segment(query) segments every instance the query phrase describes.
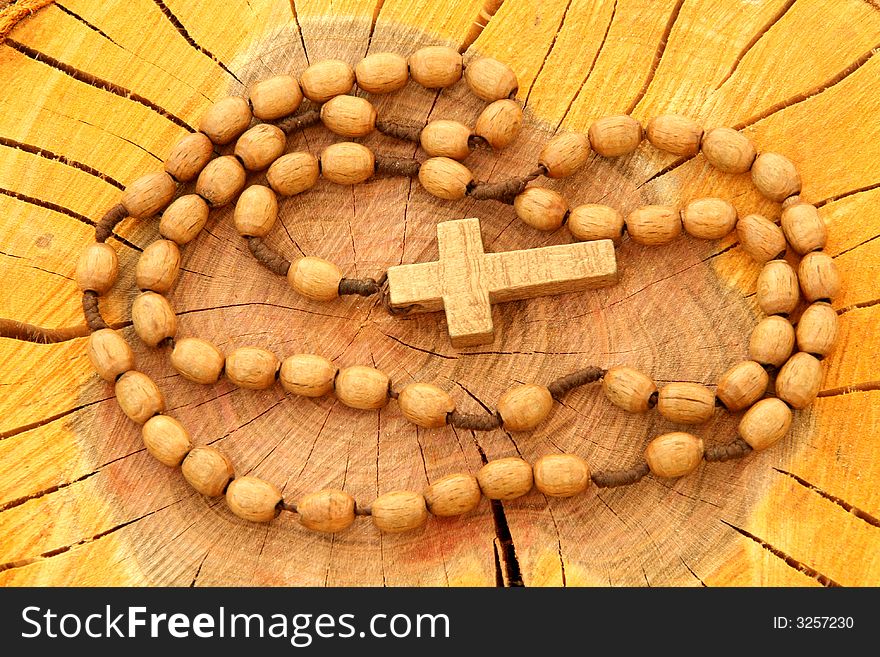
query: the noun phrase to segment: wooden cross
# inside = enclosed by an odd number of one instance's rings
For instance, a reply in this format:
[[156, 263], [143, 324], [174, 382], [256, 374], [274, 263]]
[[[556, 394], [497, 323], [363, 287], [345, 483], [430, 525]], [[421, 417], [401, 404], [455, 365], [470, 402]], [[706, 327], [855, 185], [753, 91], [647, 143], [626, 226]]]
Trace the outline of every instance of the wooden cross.
[[494, 337], [491, 304], [548, 295], [566, 293], [613, 284], [617, 278], [616, 260], [612, 240], [603, 240], [497, 253], [485, 253], [478, 218], [441, 222], [437, 225], [439, 253], [439, 261], [395, 266], [388, 270], [389, 305], [393, 308], [408, 308], [414, 312], [433, 312], [445, 310], [452, 346], [461, 347], [490, 343]]

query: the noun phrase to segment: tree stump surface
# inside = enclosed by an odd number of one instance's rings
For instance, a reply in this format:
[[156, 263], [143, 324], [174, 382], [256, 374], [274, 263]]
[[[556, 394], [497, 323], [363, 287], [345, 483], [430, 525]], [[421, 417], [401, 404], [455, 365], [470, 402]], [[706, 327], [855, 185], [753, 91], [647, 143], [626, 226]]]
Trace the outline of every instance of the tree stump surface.
[[[210, 6], [189, 0], [62, 0], [21, 19], [0, 47], [0, 318], [63, 331], [52, 345], [29, 341], [5, 321], [0, 346], [0, 582], [4, 585], [788, 585], [880, 585], [880, 337], [880, 178], [880, 7], [873, 1], [494, 0], [413, 3], [403, 0], [223, 0]], [[72, 279], [78, 253], [94, 236], [92, 223], [117, 201], [125, 183], [160, 166], [168, 149], [212, 102], [275, 72], [301, 72], [308, 63], [331, 57], [354, 63], [370, 51], [408, 52], [427, 44], [450, 44], [466, 54], [495, 56], [515, 68], [528, 114], [522, 136], [499, 156], [480, 149], [467, 161], [478, 179], [497, 180], [529, 171], [541, 146], [555, 130], [585, 130], [597, 116], [628, 111], [642, 121], [666, 111], [690, 115], [706, 126], [735, 125], [764, 149], [787, 154], [801, 168], [804, 197], [819, 206], [846, 289], [837, 301], [841, 340], [827, 363], [820, 397], [776, 447], [733, 463], [703, 465], [692, 475], [673, 482], [650, 477], [628, 488], [596, 490], [566, 501], [536, 493], [454, 519], [431, 518], [422, 532], [381, 536], [367, 520], [334, 537], [310, 533], [289, 513], [267, 526], [235, 519], [223, 502], [195, 495], [177, 471], [158, 464], [143, 450], [138, 427], [121, 415], [110, 386], [93, 374], [87, 359], [79, 293]], [[614, 287], [495, 306], [495, 343], [456, 350], [450, 346], [442, 313], [392, 317], [374, 300], [357, 297], [322, 304], [305, 301], [254, 261], [225, 210], [213, 213], [206, 230], [183, 250], [183, 273], [171, 297], [183, 335], [201, 336], [227, 350], [252, 343], [280, 353], [318, 352], [344, 365], [375, 364], [400, 387], [410, 381], [431, 381], [450, 391], [464, 412], [481, 411], [514, 382], [545, 382], [586, 365], [628, 364], [649, 373], [659, 383], [686, 380], [714, 385], [723, 371], [745, 356], [748, 336], [760, 315], [754, 293], [758, 270], [732, 236], [717, 243], [682, 237], [664, 248], [641, 247], [627, 240], [617, 251], [621, 282]], [[279, 485], [288, 500], [324, 487], [344, 488], [364, 504], [390, 489], [418, 490], [452, 471], [476, 472], [485, 459], [563, 451], [581, 454], [596, 469], [628, 467], [652, 437], [675, 427], [654, 413], [633, 417], [608, 404], [595, 385], [570, 393], [534, 433], [417, 430], [392, 404], [378, 413], [350, 410], [332, 399], [289, 398], [279, 387], [260, 392], [188, 383], [171, 369], [167, 353], [137, 343], [129, 322], [137, 254], [157, 236], [157, 222], [126, 219], [113, 239], [123, 274], [101, 309], [135, 346], [139, 367], [159, 381], [171, 409], [200, 444], [213, 443], [232, 457], [238, 473], [258, 475]], [[391, 265], [437, 260], [436, 222], [479, 216], [487, 250], [502, 251], [570, 242], [569, 232], [540, 233], [517, 221], [510, 206], [490, 201], [439, 202], [409, 179], [379, 178], [350, 189], [327, 184], [282, 203], [281, 222], [268, 239], [289, 258], [302, 253], [331, 258], [348, 276], [377, 276]], [[626, 212], [643, 203], [677, 203], [704, 194], [732, 199], [741, 215], [757, 211], [778, 218], [780, 207], [759, 198], [748, 177], [713, 172], [703, 158], [666, 157], [644, 143], [632, 156], [611, 161], [596, 157], [572, 180], [540, 182], [563, 192], [572, 204], [603, 201]], [[381, 116], [416, 121], [451, 117], [471, 124], [482, 106], [461, 83], [439, 94], [415, 86], [375, 101]], [[709, 445], [732, 440], [738, 418], [719, 412], [713, 422], [695, 430]], [[338, 139], [318, 125], [290, 137], [290, 148], [315, 151]], [[374, 135], [364, 142], [385, 154], [415, 156], [417, 146]]]

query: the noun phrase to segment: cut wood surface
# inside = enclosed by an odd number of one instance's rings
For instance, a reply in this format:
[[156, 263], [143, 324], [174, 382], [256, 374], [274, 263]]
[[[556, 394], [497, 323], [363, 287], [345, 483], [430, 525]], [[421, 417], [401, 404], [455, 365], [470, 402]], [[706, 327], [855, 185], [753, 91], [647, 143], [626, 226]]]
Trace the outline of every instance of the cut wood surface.
[[[880, 585], [880, 339], [876, 328], [880, 319], [880, 10], [876, 2], [804, 0], [453, 0], [417, 3], [406, 0], [222, 0], [62, 0], [21, 18], [0, 48], [0, 330], [0, 432], [0, 582], [4, 585], [791, 585]], [[680, 481], [647, 478], [635, 486], [552, 500], [537, 492], [453, 519], [433, 518], [416, 534], [380, 535], [368, 520], [330, 538], [304, 530], [291, 513], [266, 526], [239, 521], [220, 500], [204, 499], [144, 451], [138, 427], [121, 415], [110, 386], [93, 374], [87, 360], [80, 297], [72, 278], [77, 255], [94, 237], [93, 222], [118, 200], [124, 184], [158, 167], [170, 147], [213, 102], [273, 73], [300, 72], [311, 62], [333, 57], [354, 63], [371, 51], [409, 53], [427, 44], [449, 44], [470, 57], [492, 55], [515, 69], [527, 115], [522, 136], [498, 156], [481, 149], [467, 160], [477, 179], [498, 180], [531, 171], [541, 145], [557, 130], [584, 130], [602, 114], [630, 112], [642, 122], [667, 111], [689, 115], [705, 126], [734, 125], [765, 150], [783, 153], [799, 164], [804, 197], [817, 205], [830, 230], [829, 250], [842, 272], [845, 292], [835, 301], [842, 332], [815, 405], [797, 415], [789, 436], [771, 449], [728, 464], [706, 464]], [[397, 388], [411, 381], [433, 382], [451, 392], [463, 412], [480, 411], [516, 382], [545, 383], [586, 365], [632, 365], [662, 382], [692, 381], [714, 386], [723, 371], [745, 356], [749, 333], [760, 316], [754, 293], [758, 268], [731, 237], [714, 243], [683, 236], [666, 247], [642, 247], [626, 239], [617, 251], [619, 283], [608, 288], [496, 305], [493, 344], [452, 349], [442, 313], [392, 317], [372, 298], [309, 303], [254, 261], [226, 211], [214, 212], [206, 230], [183, 250], [183, 273], [171, 297], [183, 336], [200, 336], [225, 349], [254, 344], [282, 355], [313, 351], [345, 365], [373, 365], [388, 373]], [[126, 219], [113, 239], [123, 274], [101, 309], [135, 346], [139, 367], [159, 381], [174, 415], [190, 428], [196, 443], [217, 445], [233, 458], [238, 473], [270, 479], [290, 500], [323, 487], [343, 488], [363, 504], [392, 489], [418, 490], [452, 472], [475, 472], [486, 459], [574, 451], [598, 469], [630, 466], [653, 435], [677, 428], [653, 413], [634, 417], [608, 404], [595, 385], [569, 394], [536, 431], [522, 434], [416, 429], [393, 404], [376, 413], [349, 409], [329, 397], [315, 400], [234, 388], [228, 381], [201, 387], [176, 375], [165, 352], [137, 344], [129, 319], [137, 256], [157, 235], [157, 222]], [[479, 216], [487, 251], [506, 251], [572, 242], [566, 229], [541, 234], [516, 219], [510, 206], [490, 201], [438, 201], [409, 179], [378, 178], [350, 189], [321, 182], [313, 191], [282, 203], [281, 221], [268, 240], [289, 259], [303, 253], [329, 258], [349, 276], [378, 276], [390, 266], [438, 260], [436, 222]], [[703, 194], [731, 199], [741, 214], [758, 211], [777, 218], [781, 208], [759, 198], [748, 177], [713, 172], [703, 157], [675, 158], [644, 144], [633, 155], [614, 161], [596, 157], [570, 181], [542, 181], [576, 204], [603, 201], [625, 212], [645, 203], [679, 203]], [[461, 83], [439, 94], [414, 85], [375, 102], [381, 117], [418, 121], [449, 117], [471, 124], [482, 106]], [[694, 431], [710, 445], [732, 440], [738, 418], [722, 414]], [[316, 151], [335, 140], [319, 125], [291, 136], [290, 148]], [[384, 154], [422, 157], [416, 146], [373, 135], [364, 142]], [[45, 328], [54, 342], [42, 345], [16, 321]]]

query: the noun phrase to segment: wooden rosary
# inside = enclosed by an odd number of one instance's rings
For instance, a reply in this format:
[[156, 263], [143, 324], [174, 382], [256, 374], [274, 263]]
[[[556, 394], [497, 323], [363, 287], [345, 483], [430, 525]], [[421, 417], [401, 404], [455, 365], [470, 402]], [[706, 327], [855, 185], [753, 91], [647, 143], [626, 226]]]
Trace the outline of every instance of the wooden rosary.
[[[360, 515], [368, 515], [382, 532], [402, 532], [423, 526], [428, 515], [451, 516], [471, 512], [482, 498], [511, 501], [535, 488], [547, 496], [570, 497], [589, 488], [635, 484], [648, 473], [672, 479], [692, 472], [703, 461], [725, 461], [771, 446], [787, 433], [794, 409], [805, 409], [817, 395], [822, 377], [821, 359], [834, 347], [838, 319], [829, 302], [841, 289], [833, 258], [822, 252], [828, 232], [815, 207], [800, 199], [801, 179], [792, 161], [777, 153], [760, 153], [747, 137], [729, 127], [705, 130], [688, 118], [668, 114], [651, 119], [646, 128], [629, 116], [607, 116], [592, 124], [587, 134], [558, 134], [542, 149], [536, 169], [523, 177], [495, 183], [476, 182], [462, 161], [479, 145], [501, 150], [516, 137], [522, 124], [515, 73], [505, 64], [486, 57], [464, 65], [458, 50], [426, 46], [407, 58], [391, 53], [370, 54], [353, 68], [338, 59], [312, 64], [298, 79], [283, 74], [253, 85], [247, 99], [232, 96], [213, 105], [201, 119], [200, 131], [186, 135], [172, 149], [163, 171], [142, 176], [127, 187], [121, 201], [96, 224], [96, 240], [82, 254], [75, 272], [90, 333], [87, 352], [97, 374], [113, 385], [121, 411], [141, 426], [145, 447], [160, 463], [180, 469], [193, 488], [204, 496], [224, 496], [232, 512], [248, 521], [269, 522], [283, 511], [296, 513], [304, 527], [325, 533], [345, 530]], [[411, 383], [396, 391], [386, 373], [360, 364], [341, 368], [318, 354], [296, 354], [283, 358], [254, 345], [223, 354], [215, 345], [195, 337], [176, 338], [177, 318], [166, 297], [180, 272], [180, 247], [196, 237], [212, 209], [235, 201], [234, 224], [256, 258], [308, 299], [328, 302], [344, 294], [378, 295], [390, 313], [444, 311], [454, 347], [492, 341], [491, 303], [578, 290], [613, 283], [617, 276], [614, 248], [626, 231], [634, 242], [651, 246], [670, 242], [684, 230], [695, 238], [720, 239], [735, 230], [745, 251], [763, 265], [757, 284], [757, 302], [766, 316], [752, 332], [746, 359], [724, 373], [715, 392], [700, 383], [678, 382], [658, 388], [648, 376], [630, 367], [589, 367], [547, 384], [514, 385], [499, 400], [494, 414], [461, 414], [450, 394], [430, 383]], [[743, 414], [734, 443], [709, 447], [689, 432], [666, 433], [649, 442], [641, 462], [627, 469], [592, 473], [585, 460], [576, 454], [548, 454], [531, 465], [517, 456], [490, 461], [475, 474], [452, 474], [436, 481], [424, 491], [389, 491], [363, 507], [342, 490], [320, 490], [290, 503], [270, 481], [235, 474], [229, 458], [212, 446], [194, 446], [186, 429], [166, 412], [163, 395], [151, 378], [136, 369], [132, 349], [101, 317], [97, 299], [111, 289], [119, 273], [116, 251], [105, 241], [124, 217], [147, 218], [161, 213], [159, 239], [144, 249], [136, 268], [137, 295], [130, 311], [135, 332], [147, 346], [171, 346], [171, 364], [184, 378], [207, 385], [224, 375], [240, 388], [265, 389], [279, 382], [288, 393], [308, 397], [335, 394], [340, 402], [355, 409], [380, 409], [394, 398], [404, 417], [422, 428], [450, 425], [473, 430], [531, 431], [549, 415], [555, 402], [575, 387], [599, 381], [608, 401], [632, 413], [644, 413], [655, 406], [664, 418], [687, 426], [708, 422], [718, 406]], [[438, 224], [439, 262], [395, 266], [379, 279], [346, 279], [335, 264], [315, 256], [288, 261], [263, 242], [278, 216], [278, 196], [294, 196], [314, 186], [320, 176], [340, 185], [355, 185], [378, 173], [417, 177], [428, 192], [441, 199], [492, 199], [512, 204], [518, 217], [539, 231], [567, 226], [577, 243], [502, 253], [485, 253], [476, 218]], [[571, 208], [558, 192], [529, 183], [541, 176], [563, 178], [582, 168], [591, 152], [610, 158], [634, 152], [645, 134], [654, 147], [681, 156], [703, 155], [717, 170], [750, 174], [763, 196], [782, 205], [780, 224], [755, 214], [738, 219], [736, 208], [722, 198], [697, 198], [682, 208], [648, 204], [624, 217], [611, 207], [592, 204]], [[436, 120], [422, 126], [380, 120], [369, 100], [349, 94], [354, 86], [375, 95], [404, 88], [410, 78], [429, 89], [447, 88], [464, 78], [474, 94], [488, 103], [472, 129], [456, 121]], [[306, 152], [285, 153], [288, 133], [320, 121], [335, 134], [354, 139], [378, 130], [393, 137], [419, 141], [429, 160], [384, 157], [355, 142], [335, 143], [316, 156]], [[264, 170], [268, 184], [245, 187], [247, 172]], [[809, 304], [794, 327], [788, 318], [802, 295]], [[783, 258], [788, 247], [801, 257], [797, 270]], [[776, 372], [775, 397], [766, 396], [770, 372]], [[297, 114], [304, 96], [319, 108]]]

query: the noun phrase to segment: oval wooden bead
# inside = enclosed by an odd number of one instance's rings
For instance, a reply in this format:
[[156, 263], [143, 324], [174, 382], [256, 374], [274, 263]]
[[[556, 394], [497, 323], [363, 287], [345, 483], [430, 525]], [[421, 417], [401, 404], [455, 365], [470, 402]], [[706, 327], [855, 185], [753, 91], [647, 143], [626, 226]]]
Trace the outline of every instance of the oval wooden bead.
[[589, 139], [592, 149], [604, 157], [616, 157], [633, 152], [640, 144], [643, 134], [642, 127], [640, 123], [628, 115], [605, 116], [595, 121], [589, 128]]
[[425, 499], [427, 507], [431, 514], [441, 517], [447, 517], [464, 514], [474, 509], [479, 504], [482, 494], [476, 478], [469, 474], [463, 474], [459, 473], [446, 476], [436, 481], [425, 490], [423, 495]]
[[765, 318], [755, 326], [751, 334], [748, 349], [750, 358], [758, 363], [775, 367], [780, 367], [790, 356], [794, 347], [795, 337], [795, 329], [787, 319], [779, 316], [771, 316]]
[[783, 210], [781, 217], [781, 226], [788, 242], [797, 253], [803, 254], [824, 248], [827, 241], [827, 229], [825, 223], [814, 205], [800, 202], [789, 206]]
[[761, 263], [776, 259], [781, 259], [786, 250], [786, 240], [781, 228], [770, 220], [760, 215], [752, 214], [739, 220], [736, 227], [738, 238], [747, 254], [751, 256], [756, 262]]
[[303, 99], [303, 95], [298, 82], [292, 75], [277, 75], [258, 82], [251, 87], [249, 96], [254, 116], [262, 121], [271, 121], [285, 117], [295, 112], [299, 107]]
[[625, 224], [623, 215], [614, 208], [605, 205], [595, 204], [584, 204], [571, 209], [567, 223], [568, 229], [576, 239], [583, 241], [610, 239], [616, 244], [620, 244]]
[[466, 126], [458, 121], [446, 120], [435, 120], [428, 123], [420, 132], [420, 144], [428, 155], [434, 157], [445, 157], [457, 160], [463, 160], [469, 156], [471, 152], [470, 139], [472, 135], [471, 130]]
[[179, 421], [167, 415], [155, 415], [145, 422], [142, 428], [142, 438], [147, 451], [158, 461], [170, 467], [178, 466], [193, 447], [189, 434]]
[[332, 182], [342, 185], [353, 185], [363, 182], [371, 177], [375, 171], [375, 160], [373, 152], [363, 145], [352, 142], [343, 142], [330, 145], [322, 151], [320, 158], [321, 171], [324, 177]]
[[695, 436], [682, 432], [672, 432], [657, 437], [649, 443], [645, 451], [645, 458], [652, 473], [656, 476], [664, 478], [675, 478], [683, 476], [695, 470], [699, 465], [702, 459], [704, 450], [703, 441]]
[[480, 488], [485, 496], [490, 499], [501, 500], [511, 500], [527, 494], [533, 486], [533, 471], [531, 466], [524, 460], [518, 457], [508, 457], [490, 461], [481, 468], [476, 475]]
[[519, 105], [512, 100], [504, 99], [493, 102], [482, 111], [475, 124], [474, 134], [484, 139], [495, 150], [503, 149], [515, 140], [521, 130], [523, 119], [523, 112]]
[[756, 297], [758, 304], [764, 313], [768, 315], [780, 314], [787, 315], [795, 308], [799, 299], [798, 278], [793, 268], [785, 260], [774, 260], [765, 264], [758, 277]]
[[90, 362], [98, 375], [105, 380], [111, 383], [115, 382], [119, 375], [135, 368], [135, 359], [131, 348], [128, 343], [119, 333], [112, 329], [106, 328], [92, 332], [89, 337], [87, 351]]
[[787, 433], [792, 421], [792, 411], [783, 401], [777, 398], [767, 398], [759, 401], [744, 414], [738, 426], [738, 432], [741, 438], [754, 450], [763, 450], [773, 445]]
[[232, 383], [241, 388], [250, 389], [265, 389], [274, 384], [279, 365], [277, 357], [270, 351], [256, 347], [242, 347], [234, 350], [226, 356], [224, 370], [227, 377]]
[[118, 404], [123, 412], [133, 421], [139, 424], [143, 424], [153, 416], [165, 411], [165, 401], [161, 391], [149, 376], [135, 370], [131, 370], [122, 374], [115, 383], [115, 393]]
[[296, 505], [301, 524], [310, 530], [331, 533], [343, 531], [353, 524], [356, 514], [354, 497], [340, 490], [334, 489], [327, 489], [305, 495]]
[[716, 392], [717, 397], [729, 411], [734, 412], [747, 408], [763, 396], [769, 383], [769, 376], [762, 366], [755, 361], [747, 360], [736, 364], [725, 372], [719, 381]]
[[238, 97], [227, 97], [217, 102], [208, 109], [202, 117], [199, 126], [200, 131], [207, 135], [215, 145], [225, 145], [231, 143], [248, 128], [252, 119], [252, 112], [246, 99]]
[[590, 470], [586, 461], [577, 455], [571, 454], [551, 454], [540, 457], [533, 466], [535, 487], [546, 496], [566, 498], [579, 494], [585, 491], [590, 484]]
[[262, 237], [269, 233], [276, 222], [278, 214], [278, 202], [275, 194], [270, 188], [260, 185], [251, 185], [241, 193], [235, 205], [233, 216], [233, 222], [238, 233], [245, 237], [255, 236]]
[[533, 429], [547, 417], [552, 409], [553, 401], [552, 395], [547, 387], [533, 384], [524, 384], [512, 387], [502, 395], [497, 404], [497, 411], [501, 418], [503, 427], [511, 431], [528, 431]]
[[291, 264], [287, 276], [289, 284], [296, 292], [309, 299], [317, 301], [328, 301], [338, 297], [338, 287], [343, 275], [336, 265], [324, 259], [311, 256], [295, 259]]
[[811, 305], [803, 312], [797, 325], [797, 342], [799, 350], [817, 356], [824, 356], [831, 352], [836, 341], [838, 330], [838, 315], [828, 302], [816, 302]]
[[149, 290], [160, 293], [166, 293], [171, 289], [177, 279], [180, 269], [180, 252], [176, 244], [171, 240], [160, 239], [152, 243], [145, 248], [138, 260], [135, 270], [135, 278], [137, 287], [141, 290]]
[[767, 198], [773, 201], [780, 202], [791, 196], [800, 192], [801, 188], [801, 181], [800, 176], [794, 164], [786, 157], [776, 153], [769, 152], [758, 155], [751, 167], [752, 179], [757, 189]]
[[290, 196], [298, 194], [311, 188], [316, 184], [320, 171], [318, 159], [309, 152], [296, 152], [283, 155], [272, 163], [267, 172], [268, 183], [275, 192], [284, 196]]
[[777, 375], [775, 387], [777, 396], [795, 409], [803, 409], [810, 405], [819, 392], [823, 376], [821, 362], [812, 355], [804, 352], [797, 352], [782, 367]]
[[802, 258], [798, 271], [798, 276], [801, 288], [807, 301], [812, 302], [820, 300], [832, 300], [839, 294], [841, 287], [841, 281], [837, 266], [832, 257], [823, 252], [813, 252], [807, 254]]
[[279, 374], [279, 378], [283, 388], [288, 392], [302, 396], [311, 397], [318, 397], [328, 394], [333, 390], [334, 382], [338, 369], [333, 363], [324, 357], [312, 354], [297, 354], [285, 358], [282, 362]]
[[674, 382], [663, 386], [659, 391], [657, 406], [659, 413], [669, 421], [685, 424], [700, 424], [708, 421], [713, 417], [715, 409], [715, 394], [712, 390], [701, 384], [686, 382]]
[[555, 136], [544, 146], [539, 156], [538, 164], [545, 168], [547, 177], [554, 178], [561, 178], [570, 176], [584, 166], [591, 152], [589, 139], [586, 135], [579, 133], [564, 133]]
[[410, 74], [417, 83], [429, 89], [450, 87], [462, 77], [462, 58], [460, 53], [455, 49], [443, 46], [427, 46], [418, 50], [411, 55], [408, 61]]
[[208, 136], [200, 132], [188, 133], [178, 141], [172, 149], [164, 163], [165, 171], [173, 177], [177, 182], [187, 182], [195, 179], [213, 155], [214, 144]]
[[564, 197], [556, 191], [544, 187], [535, 186], [527, 188], [515, 197], [514, 202], [515, 213], [525, 223], [539, 230], [548, 231], [557, 230], [564, 222], [568, 209], [568, 205]]
[[215, 448], [208, 446], [198, 446], [191, 450], [181, 464], [181, 470], [184, 477], [192, 487], [200, 494], [211, 497], [221, 496], [234, 475], [234, 469], [231, 461], [226, 455]]
[[681, 215], [682, 223], [686, 232], [697, 238], [710, 240], [721, 239], [733, 231], [737, 223], [737, 212], [734, 206], [724, 199], [708, 197], [694, 200], [688, 203]]
[[237, 516], [245, 520], [253, 522], [268, 522], [274, 519], [278, 513], [278, 505], [282, 499], [281, 493], [277, 487], [269, 482], [252, 476], [242, 476], [234, 479], [229, 485], [226, 492], [226, 502], [231, 511]]
[[454, 200], [462, 198], [466, 195], [468, 186], [472, 181], [472, 174], [466, 166], [452, 159], [444, 157], [433, 157], [422, 163], [418, 174], [421, 185], [433, 196], [446, 200]]
[[300, 83], [304, 96], [317, 103], [323, 103], [338, 95], [345, 94], [351, 90], [355, 80], [354, 72], [348, 64], [341, 60], [329, 59], [310, 65], [303, 73], [300, 79]]
[[653, 381], [640, 371], [624, 366], [614, 366], [607, 371], [602, 380], [602, 388], [605, 395], [613, 404], [629, 412], [638, 413], [644, 412], [655, 405], [656, 400], [657, 388]]
[[345, 137], [363, 137], [371, 133], [375, 128], [377, 114], [376, 110], [368, 100], [357, 96], [340, 95], [331, 99], [321, 106], [320, 116], [323, 123], [330, 131]]
[[404, 387], [400, 392], [397, 401], [403, 415], [410, 421], [419, 426], [427, 428], [436, 428], [444, 426], [447, 422], [447, 415], [455, 409], [455, 402], [449, 394], [435, 385], [424, 383], [412, 383]]
[[678, 155], [694, 155], [699, 151], [703, 130], [701, 126], [691, 119], [678, 115], [662, 115], [649, 120], [646, 131], [648, 141], [658, 149]]
[[172, 366], [185, 378], [198, 384], [211, 384], [216, 382], [219, 378], [224, 366], [225, 358], [218, 348], [209, 342], [198, 338], [189, 337], [176, 341], [170, 359]]
[[243, 190], [246, 180], [246, 173], [243, 167], [236, 157], [229, 155], [219, 157], [209, 162], [198, 177], [195, 190], [211, 207], [218, 207], [228, 204]]
[[757, 155], [757, 150], [750, 139], [736, 130], [726, 127], [719, 127], [708, 130], [703, 136], [701, 144], [702, 152], [710, 164], [721, 171], [727, 173], [744, 173], [750, 170]]
[[425, 524], [428, 514], [424, 497], [419, 493], [408, 491], [394, 491], [382, 495], [376, 498], [371, 506], [371, 515], [374, 525], [381, 531], [388, 533], [400, 533], [416, 529]]
[[383, 408], [388, 403], [390, 381], [389, 377], [378, 369], [366, 366], [352, 366], [339, 370], [335, 383], [335, 390], [337, 398], [344, 404], [352, 408], [367, 410]]
[[164, 171], [144, 175], [128, 185], [123, 193], [121, 202], [130, 216], [137, 218], [145, 218], [157, 214], [171, 202], [176, 191], [176, 184], [173, 178]]
[[660, 245], [668, 243], [680, 235], [682, 225], [680, 211], [673, 207], [660, 205], [647, 205], [636, 209], [626, 217], [626, 228], [632, 240], [638, 244], [649, 245]]
[[173, 241], [179, 245], [183, 245], [193, 240], [200, 232], [207, 222], [210, 210], [204, 199], [196, 194], [189, 194], [180, 197], [171, 203], [162, 214], [159, 225], [159, 232], [162, 237]]
[[281, 129], [274, 125], [263, 123], [250, 128], [239, 137], [235, 145], [234, 153], [241, 161], [246, 169], [253, 171], [261, 170], [266, 168], [279, 157], [283, 154], [287, 144], [287, 137]]
[[118, 257], [114, 247], [102, 242], [96, 242], [88, 245], [81, 254], [77, 263], [75, 277], [77, 285], [81, 291], [93, 291], [101, 295], [106, 293], [113, 287], [118, 275]]
[[471, 61], [465, 69], [464, 74], [467, 83], [471, 90], [477, 97], [489, 102], [510, 98], [516, 95], [518, 88], [517, 76], [508, 65], [493, 58], [483, 57]]
[[355, 73], [357, 84], [361, 89], [370, 93], [383, 94], [394, 92], [406, 86], [409, 78], [409, 71], [407, 59], [395, 53], [386, 52], [372, 54], [363, 58], [355, 67]]
[[162, 295], [148, 291], [142, 293], [136, 297], [132, 305], [131, 316], [134, 329], [138, 336], [144, 344], [150, 347], [154, 347], [164, 340], [175, 336], [177, 329], [177, 318], [168, 300]]

